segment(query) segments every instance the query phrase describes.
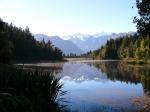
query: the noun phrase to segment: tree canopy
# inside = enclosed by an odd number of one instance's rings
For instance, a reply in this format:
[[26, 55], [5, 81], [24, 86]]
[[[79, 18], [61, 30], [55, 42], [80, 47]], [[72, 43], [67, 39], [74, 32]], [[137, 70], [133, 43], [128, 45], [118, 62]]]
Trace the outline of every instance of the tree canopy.
[[2, 19], [0, 19], [0, 62], [3, 63], [8, 63], [12, 60], [53, 60], [53, 61], [57, 60], [61, 60], [63, 55], [61, 50], [56, 47], [55, 48], [49, 40], [46, 44], [44, 40], [41, 42], [36, 41], [30, 31], [28, 27], [24, 28], [26, 29], [19, 28], [7, 23], [2, 21]]
[[138, 33], [140, 33], [142, 35], [150, 35], [150, 0], [136, 0], [136, 4], [138, 11], [138, 13], [140, 17], [139, 18], [135, 17], [134, 21], [137, 25], [137, 29]]
[[126, 36], [115, 39], [111, 39], [108, 41], [107, 41], [106, 45], [105, 45], [99, 49], [95, 51], [91, 54], [94, 58], [99, 59], [149, 59], [150, 57], [150, 40], [149, 36], [145, 37], [139, 37], [138, 35], [135, 35], [131, 36]]
[[135, 17], [134, 20], [137, 26], [137, 34], [133, 35], [129, 35], [115, 39], [111, 39], [108, 41], [107, 41], [106, 45], [102, 46], [100, 49], [96, 50], [88, 55], [94, 57], [92, 58], [101, 59], [139, 59], [137, 60], [144, 59], [149, 60], [150, 58], [150, 0], [136, 0], [136, 5], [138, 10], [139, 16], [139, 18]]

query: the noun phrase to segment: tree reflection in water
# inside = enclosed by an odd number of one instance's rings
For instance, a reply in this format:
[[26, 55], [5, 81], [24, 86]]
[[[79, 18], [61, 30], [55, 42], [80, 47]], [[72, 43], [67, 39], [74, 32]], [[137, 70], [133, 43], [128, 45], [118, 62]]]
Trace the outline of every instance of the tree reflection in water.
[[138, 111], [149, 112], [150, 110], [150, 67], [140, 66], [130, 66], [125, 64], [121, 62], [114, 62], [112, 63], [106, 62], [104, 63], [97, 63], [99, 64], [95, 63], [91, 65], [93, 65], [97, 68], [101, 69], [101, 71], [105, 73], [110, 80], [117, 80], [128, 83], [134, 83], [136, 84], [141, 83], [143, 87], [145, 95], [144, 97], [134, 98], [131, 99], [131, 103], [132, 102], [134, 106], [138, 106], [136, 107], [140, 110]]
[[150, 92], [150, 67], [142, 66], [130, 66], [125, 64], [121, 62], [104, 62], [102, 63], [92, 63], [92, 66], [96, 66], [95, 67], [100, 69], [102, 72], [106, 74], [109, 79], [115, 81], [113, 80], [118, 80], [122, 82], [138, 84], [139, 83], [141, 83], [143, 86], [145, 94], [149, 94]]
[[[62, 70], [60, 74], [64, 83], [66, 84], [67, 88], [64, 88], [71, 90], [71, 96], [69, 96], [74, 103], [72, 104], [74, 109], [79, 107], [79, 112], [84, 110], [85, 111], [89, 110], [88, 112], [95, 110], [97, 111], [116, 112], [123, 112], [130, 111], [130, 107], [131, 106], [131, 108], [135, 106], [135, 108], [134, 109], [147, 111], [146, 107], [150, 107], [148, 103], [150, 100], [149, 101], [150, 85], [150, 67], [142, 66], [130, 66], [118, 61], [101, 61], [97, 62], [93, 61], [93, 62], [89, 61], [91, 62], [86, 61], [88, 62], [65, 63]], [[117, 105], [121, 105], [125, 103], [126, 104], [121, 107], [117, 108], [117, 111], [112, 105], [116, 103], [110, 103], [116, 100]], [[132, 105], [128, 104], [128, 97]], [[99, 99], [101, 104], [97, 104], [97, 103], [98, 98]], [[143, 94], [145, 98], [146, 97], [147, 100], [143, 100]], [[128, 109], [125, 105], [130, 105], [129, 108]], [[137, 106], [137, 100], [142, 103], [139, 103]], [[115, 91], [113, 88], [111, 87], [115, 87]], [[137, 93], [132, 93], [134, 92], [139, 92]], [[111, 101], [106, 101], [108, 99]], [[85, 102], [87, 106], [83, 106], [85, 105]], [[102, 101], [105, 100], [105, 102]], [[94, 92], [99, 92], [97, 93]], [[125, 96], [122, 95], [127, 95]], [[118, 97], [123, 97], [121, 98]]]

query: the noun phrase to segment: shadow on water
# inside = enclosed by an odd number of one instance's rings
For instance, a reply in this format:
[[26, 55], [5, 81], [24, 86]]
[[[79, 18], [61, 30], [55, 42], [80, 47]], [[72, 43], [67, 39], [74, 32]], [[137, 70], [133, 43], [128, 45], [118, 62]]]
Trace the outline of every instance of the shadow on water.
[[104, 73], [105, 73], [110, 80], [115, 81], [117, 80], [123, 82], [127, 83], [131, 83], [132, 85], [132, 83], [136, 84], [141, 83], [144, 89], [144, 92], [147, 94], [149, 94], [150, 90], [150, 67], [140, 66], [130, 66], [121, 62], [105, 62], [101, 63], [96, 63], [91, 65], [94, 66], [99, 69]]
[[105, 112], [132, 112], [136, 111], [149, 112], [150, 110], [150, 99], [149, 95], [150, 91], [150, 67], [142, 66], [130, 66], [120, 62], [110, 62], [104, 61], [106, 62], [93, 62], [71, 63], [65, 63], [63, 67], [62, 72], [58, 74], [62, 76], [61, 81], [64, 82], [64, 90], [69, 90], [69, 94], [65, 96], [71, 102], [70, 107], [72, 111], [83, 112], [100, 112], [98, 111]]
[[[31, 109], [35, 108], [38, 112], [43, 111], [42, 108], [46, 109], [46, 108], [51, 106], [52, 112], [65, 112], [70, 110], [72, 112], [149, 112], [150, 110], [150, 67], [142, 66], [130, 66], [125, 64], [118, 61], [95, 61], [85, 62], [68, 62], [59, 64], [59, 63], [54, 64], [50, 63], [43, 64], [45, 63], [34, 65], [35, 66], [29, 65], [25, 66], [24, 69], [28, 74], [22, 76], [27, 80], [23, 80], [23, 79], [18, 72], [9, 70], [5, 70], [5, 73], [2, 72], [2, 68], [0, 68], [1, 73], [0, 74], [0, 93], [10, 93], [10, 95], [14, 97], [10, 99], [5, 99], [13, 101], [15, 100], [15, 104], [20, 105], [26, 106], [20, 108], [30, 107], [25, 109]], [[57, 93], [59, 91], [67, 91], [67, 95], [62, 93], [63, 97], [68, 103], [62, 102], [57, 102], [60, 101], [56, 99]], [[43, 75], [35, 73], [36, 68], [41, 71], [47, 72], [51, 74], [51, 76], [56, 76], [52, 81], [47, 75]], [[56, 89], [56, 95], [50, 95], [49, 91], [53, 91], [48, 88], [52, 88], [52, 86], [58, 86], [58, 89]], [[56, 82], [62, 82], [56, 84], [52, 84], [53, 80], [57, 80]], [[65, 110], [59, 110], [66, 105], [70, 109], [62, 108]], [[16, 99], [19, 95], [17, 102], [21, 101], [21, 103], [16, 103]], [[2, 100], [0, 100], [0, 107], [5, 106], [1, 104]], [[50, 101], [48, 104], [44, 104], [45, 100], [46, 102]], [[53, 97], [56, 100], [49, 100]], [[26, 77], [30, 75], [32, 77]], [[59, 77], [61, 77], [60, 81], [59, 81]], [[63, 87], [61, 86], [63, 82]], [[14, 91], [17, 90], [17, 92]]]
[[121, 62], [113, 62], [112, 64], [108, 62], [104, 62], [106, 63], [96, 64], [97, 63], [93, 64], [96, 68], [98, 68], [104, 73], [105, 73], [110, 80], [117, 81], [117, 80], [123, 82], [137, 85], [138, 83], [142, 84], [143, 90], [143, 91], [145, 95], [141, 97], [133, 98], [131, 100], [133, 104], [133, 106], [136, 106], [136, 111], [145, 112], [149, 112], [150, 110], [150, 67], [142, 66], [130, 66], [125, 64]]
[[61, 105], [60, 102], [66, 101], [63, 99], [63, 95], [67, 93], [61, 89], [63, 85], [59, 80], [61, 79], [54, 77], [56, 76], [52, 75], [52, 72], [48, 72], [44, 71], [36, 70], [33, 71], [15, 68], [11, 66], [5, 65], [0, 65], [0, 112], [65, 112], [67, 111], [65, 107], [65, 105]]

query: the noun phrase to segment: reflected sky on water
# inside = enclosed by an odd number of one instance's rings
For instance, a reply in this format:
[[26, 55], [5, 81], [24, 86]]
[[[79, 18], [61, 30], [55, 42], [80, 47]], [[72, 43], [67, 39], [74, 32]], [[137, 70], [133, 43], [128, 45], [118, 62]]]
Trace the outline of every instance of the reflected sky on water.
[[113, 112], [130, 111], [134, 111], [137, 109], [133, 104], [132, 99], [140, 97], [145, 96], [145, 94], [149, 93], [149, 86], [148, 86], [150, 78], [146, 79], [147, 75], [149, 78], [150, 69], [146, 67], [131, 67], [127, 65], [123, 64], [119, 62], [66, 62], [68, 63], [64, 63], [62, 70], [59, 74], [61, 76], [61, 80], [64, 84], [63, 90], [68, 91], [68, 92], [65, 96], [65, 98], [71, 103], [68, 103], [69, 107], [72, 111], [79, 112], [97, 112], [101, 111], [108, 112]]

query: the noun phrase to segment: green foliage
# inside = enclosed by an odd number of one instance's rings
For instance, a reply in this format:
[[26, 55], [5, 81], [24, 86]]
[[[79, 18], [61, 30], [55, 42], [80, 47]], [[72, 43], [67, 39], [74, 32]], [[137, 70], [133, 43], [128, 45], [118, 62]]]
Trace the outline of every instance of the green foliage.
[[121, 37], [115, 40], [111, 39], [112, 40], [107, 41], [106, 45], [95, 51], [92, 54], [88, 55], [94, 57], [92, 58], [103, 59], [126, 59], [145, 60], [149, 60], [150, 58], [150, 0], [136, 0], [136, 4], [138, 11], [140, 17], [139, 18], [135, 17], [133, 22], [137, 24], [137, 27], [138, 35], [130, 36], [131, 37], [126, 36], [121, 38]]
[[148, 0], [136, 0], [136, 5], [138, 9], [138, 13], [140, 17], [139, 18], [135, 17], [134, 22], [137, 23], [137, 29], [139, 34], [142, 35], [150, 35], [150, 1]]
[[101, 59], [139, 59], [137, 60], [142, 59], [150, 59], [150, 40], [149, 36], [144, 37], [140, 37], [137, 35], [132, 36], [128, 37], [129, 36], [118, 38], [115, 40], [111, 39], [110, 41], [107, 41], [106, 45], [95, 51], [93, 53], [94, 58]]
[[63, 85], [59, 83], [59, 79], [54, 77], [51, 73], [36, 71], [26, 71], [18, 69], [15, 69], [11, 67], [4, 67], [4, 65], [3, 64], [0, 68], [0, 112], [46, 112], [61, 112], [63, 111], [60, 105], [58, 104], [60, 100], [59, 99], [58, 97], [63, 95], [66, 93], [65, 92], [61, 90], [61, 89]]
[[34, 39], [34, 37], [29, 30], [29, 29], [27, 26], [25, 30], [18, 28], [14, 26], [11, 25], [13, 24], [8, 24], [4, 22], [0, 19], [0, 62], [5, 63], [11, 62], [9, 61], [12, 60], [54, 60], [52, 61], [58, 60], [62, 60], [62, 52], [57, 48], [52, 45], [50, 41], [46, 43], [43, 41], [44, 42], [39, 42]]

